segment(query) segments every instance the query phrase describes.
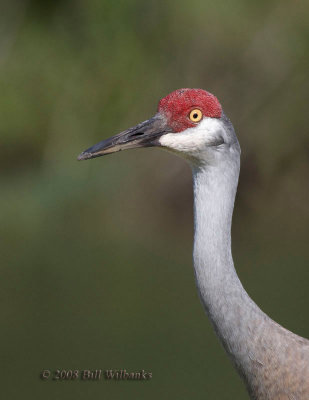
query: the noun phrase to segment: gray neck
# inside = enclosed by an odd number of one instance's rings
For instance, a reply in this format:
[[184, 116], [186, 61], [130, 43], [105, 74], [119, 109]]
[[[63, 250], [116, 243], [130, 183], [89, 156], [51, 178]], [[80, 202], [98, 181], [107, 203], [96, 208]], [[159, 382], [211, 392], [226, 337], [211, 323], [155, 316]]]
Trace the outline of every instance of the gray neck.
[[237, 152], [231, 157], [212, 165], [193, 166], [194, 194], [194, 219], [195, 227], [193, 259], [197, 285], [201, 300], [219, 338], [235, 364], [245, 378], [250, 369], [252, 359], [258, 359], [258, 349], [254, 347], [254, 342], [250, 336], [262, 321], [265, 322], [266, 316], [249, 297], [242, 285], [235, 271], [231, 251], [231, 224], [239, 172], [239, 155]]

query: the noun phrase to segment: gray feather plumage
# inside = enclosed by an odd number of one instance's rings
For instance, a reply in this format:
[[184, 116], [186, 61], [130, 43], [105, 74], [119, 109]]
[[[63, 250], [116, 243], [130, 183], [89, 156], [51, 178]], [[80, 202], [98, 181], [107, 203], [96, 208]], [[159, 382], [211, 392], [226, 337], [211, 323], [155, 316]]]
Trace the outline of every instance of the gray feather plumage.
[[202, 303], [222, 344], [245, 382], [251, 398], [255, 400], [272, 400], [276, 399], [309, 400], [309, 341], [296, 335], [282, 327], [267, 316], [253, 301], [244, 289], [235, 271], [231, 251], [231, 224], [240, 166], [240, 148], [231, 123], [224, 114], [222, 118], [227, 145], [217, 148], [210, 158], [206, 153], [204, 159], [195, 160], [192, 164], [194, 187], [194, 223], [195, 229], [193, 258], [197, 286]]

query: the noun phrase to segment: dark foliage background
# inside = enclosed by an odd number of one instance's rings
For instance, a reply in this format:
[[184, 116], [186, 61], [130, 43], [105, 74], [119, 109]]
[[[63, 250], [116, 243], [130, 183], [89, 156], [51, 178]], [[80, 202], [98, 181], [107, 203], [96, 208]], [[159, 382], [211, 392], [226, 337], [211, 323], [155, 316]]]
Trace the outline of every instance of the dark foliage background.
[[[178, 87], [202, 87], [216, 94], [233, 122], [242, 146], [242, 168], [233, 228], [234, 259], [240, 277], [250, 295], [271, 317], [298, 334], [309, 337], [308, 295], [309, 150], [308, 119], [309, 3], [305, 1], [215, 1], [195, 0], [123, 1], [14, 0], [0, 4], [0, 74], [1, 194], [0, 198], [1, 300], [1, 391], [6, 399], [146, 398], [151, 399], [246, 399], [246, 392], [218, 342], [199, 302], [195, 287], [191, 259], [193, 223], [190, 169], [182, 160], [156, 149], [137, 150], [78, 164], [75, 156], [90, 145], [151, 116], [155, 111], [158, 99]], [[119, 369], [152, 371], [153, 379], [148, 382], [42, 382], [38, 374], [43, 369]]]

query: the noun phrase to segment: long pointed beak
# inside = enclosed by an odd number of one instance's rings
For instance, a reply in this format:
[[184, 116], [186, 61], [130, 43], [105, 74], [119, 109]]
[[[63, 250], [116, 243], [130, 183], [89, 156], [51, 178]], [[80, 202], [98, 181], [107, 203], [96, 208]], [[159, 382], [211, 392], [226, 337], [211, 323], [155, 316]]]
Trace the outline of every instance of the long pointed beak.
[[98, 157], [116, 152], [127, 149], [143, 147], [149, 147], [159, 145], [158, 140], [159, 137], [166, 133], [171, 132], [171, 130], [167, 125], [165, 117], [158, 113], [154, 117], [141, 123], [136, 126], [100, 142], [84, 151], [78, 156], [78, 160], [84, 160]]

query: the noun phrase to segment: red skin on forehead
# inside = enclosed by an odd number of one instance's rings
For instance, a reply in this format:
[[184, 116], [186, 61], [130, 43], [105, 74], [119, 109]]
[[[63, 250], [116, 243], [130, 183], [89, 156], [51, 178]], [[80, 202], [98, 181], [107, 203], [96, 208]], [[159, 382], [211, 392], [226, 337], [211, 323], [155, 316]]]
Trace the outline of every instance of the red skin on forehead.
[[175, 132], [180, 132], [188, 128], [196, 126], [197, 124], [192, 122], [189, 118], [189, 112], [196, 108], [201, 110], [204, 116], [214, 118], [220, 118], [222, 114], [222, 108], [217, 98], [207, 91], [200, 89], [190, 89], [186, 88], [184, 89], [179, 89], [173, 92], [161, 99], [158, 105], [158, 111], [166, 116], [168, 124], [173, 130]]

